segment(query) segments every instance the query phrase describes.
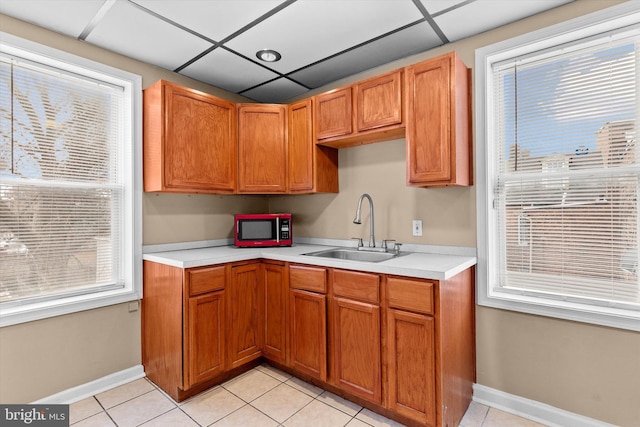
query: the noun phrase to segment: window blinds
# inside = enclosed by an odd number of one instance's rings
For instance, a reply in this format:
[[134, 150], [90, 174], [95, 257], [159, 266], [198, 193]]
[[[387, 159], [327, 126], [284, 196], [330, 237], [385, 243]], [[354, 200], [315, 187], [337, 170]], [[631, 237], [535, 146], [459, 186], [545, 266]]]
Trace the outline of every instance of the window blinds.
[[11, 303], [114, 288], [123, 286], [121, 238], [124, 218], [121, 214], [125, 189], [122, 173], [123, 89], [49, 67], [13, 58], [3, 57], [0, 63], [0, 128], [2, 139], [0, 143], [0, 303]]
[[640, 289], [638, 283], [638, 197], [640, 169], [638, 162], [637, 139], [639, 75], [639, 36], [637, 30], [622, 36], [610, 35], [533, 54], [518, 60], [493, 65], [496, 131], [494, 201], [497, 225], [495, 238], [499, 248], [498, 286], [504, 291], [561, 300], [640, 309]]

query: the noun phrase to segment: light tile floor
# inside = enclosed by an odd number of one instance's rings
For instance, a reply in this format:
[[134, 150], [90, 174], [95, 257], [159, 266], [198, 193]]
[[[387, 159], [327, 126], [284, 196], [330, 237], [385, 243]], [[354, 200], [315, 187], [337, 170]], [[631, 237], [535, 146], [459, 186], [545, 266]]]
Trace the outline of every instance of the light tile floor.
[[[127, 427], [132, 426], [159, 427], [202, 427], [206, 426], [221, 427], [332, 427], [336, 426], [363, 427], [402, 426], [397, 423], [360, 406], [291, 376], [268, 365], [264, 364], [244, 374], [178, 404], [161, 391], [152, 383], [144, 378], [123, 385], [70, 405], [70, 422], [75, 427]], [[459, 426], [468, 427], [539, 427], [543, 425], [473, 402]]]

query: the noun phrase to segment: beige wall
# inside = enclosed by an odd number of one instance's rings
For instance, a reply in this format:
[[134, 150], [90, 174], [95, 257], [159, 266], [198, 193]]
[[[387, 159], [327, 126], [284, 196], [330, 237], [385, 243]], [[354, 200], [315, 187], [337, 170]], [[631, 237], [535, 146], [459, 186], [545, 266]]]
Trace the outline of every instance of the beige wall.
[[[294, 215], [294, 235], [335, 238], [368, 237], [368, 207], [363, 208], [363, 225], [352, 224], [358, 197], [366, 191], [372, 195], [375, 206], [377, 239], [394, 238], [401, 242], [448, 245], [476, 246], [475, 188], [418, 189], [405, 186], [404, 139], [340, 150], [340, 194], [264, 197], [222, 196], [144, 195], [144, 243], [148, 244], [230, 237], [232, 224], [230, 214], [236, 211], [291, 211]], [[626, 331], [481, 307], [477, 309], [477, 379], [480, 384], [624, 427], [639, 424], [640, 406], [632, 399], [640, 394], [640, 334]], [[90, 353], [102, 351], [103, 345], [99, 338], [71, 340], [71, 352], [49, 352], [40, 373], [31, 373], [29, 354], [46, 350], [34, 339], [22, 337], [51, 334], [53, 339], [66, 340], [68, 335], [54, 319], [0, 329], [0, 400], [29, 401], [86, 381], [140, 362], [139, 342], [131, 337], [139, 335], [139, 312], [112, 314], [108, 308], [69, 316], [84, 333], [119, 325], [118, 340], [133, 343], [121, 352], [131, 356], [123, 363], [106, 361], [102, 370], [83, 356], [86, 344]], [[457, 51], [467, 66], [472, 66], [476, 48], [594, 11], [621, 1], [579, 0], [573, 3], [525, 20], [364, 73], [331, 86], [339, 86], [453, 50]], [[189, 80], [61, 36], [9, 19], [1, 19], [2, 30], [142, 74], [145, 86], [162, 77], [193, 86]], [[423, 219], [424, 236], [420, 238], [411, 236], [411, 219]], [[63, 368], [72, 364], [81, 374]], [[63, 371], [58, 375], [41, 375], [54, 370]], [[213, 91], [234, 101], [233, 96]], [[120, 316], [130, 319], [122, 326]], [[200, 84], [201, 90], [212, 91]]]

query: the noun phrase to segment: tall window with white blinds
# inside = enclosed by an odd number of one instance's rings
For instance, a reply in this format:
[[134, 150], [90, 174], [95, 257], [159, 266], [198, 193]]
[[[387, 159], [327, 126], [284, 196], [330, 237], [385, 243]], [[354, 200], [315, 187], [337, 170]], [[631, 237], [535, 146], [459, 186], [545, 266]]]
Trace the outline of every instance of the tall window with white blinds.
[[526, 58], [494, 65], [497, 140], [494, 148], [498, 166], [495, 203], [498, 210], [496, 236], [502, 249], [499, 260], [499, 287], [512, 292], [536, 292], [552, 298], [601, 300], [603, 304], [640, 304], [640, 291], [638, 287], [638, 210], [639, 168], [636, 135], [638, 92], [638, 35], [619, 39], [610, 37], [555, 49]]
[[510, 55], [508, 49], [496, 48], [496, 53], [484, 56], [486, 118], [482, 158], [486, 158], [486, 186], [481, 197], [486, 207], [486, 226], [480, 244], [480, 258], [486, 260], [486, 273], [481, 273], [480, 301], [498, 301], [495, 305], [508, 308], [529, 306], [528, 311], [541, 314], [558, 313], [544, 309], [550, 307], [566, 310], [560, 317], [589, 321], [591, 314], [619, 317], [624, 325], [640, 325], [640, 286], [638, 276], [640, 212], [638, 202], [640, 187], [640, 154], [637, 141], [640, 99], [640, 29], [638, 25], [621, 25], [604, 31], [594, 24], [592, 34], [585, 34], [585, 29], [558, 31], [559, 36], [535, 39], [514, 47]]
[[125, 232], [131, 233], [132, 160], [131, 125], [131, 90], [110, 82], [12, 55], [0, 55], [0, 240], [0, 305], [5, 313], [17, 307], [100, 293], [106, 294], [131, 289], [131, 251]]

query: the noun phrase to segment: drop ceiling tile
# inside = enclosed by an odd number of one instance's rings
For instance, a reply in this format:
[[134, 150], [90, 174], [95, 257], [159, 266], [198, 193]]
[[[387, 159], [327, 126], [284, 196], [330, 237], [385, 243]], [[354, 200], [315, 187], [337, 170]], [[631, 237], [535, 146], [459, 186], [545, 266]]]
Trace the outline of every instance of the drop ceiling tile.
[[422, 23], [413, 26], [371, 43], [310, 67], [291, 74], [291, 78], [310, 87], [315, 88], [350, 75], [402, 58], [428, 50], [443, 43], [427, 23]]
[[232, 92], [238, 92], [249, 88], [278, 77], [278, 74], [264, 68], [240, 57], [222, 48], [218, 48], [181, 70], [180, 73], [190, 77]]
[[282, 0], [219, 0], [213, 1], [191, 0], [174, 1], [144, 0], [132, 0], [136, 3], [156, 13], [215, 41], [220, 41], [279, 5]]
[[423, 4], [425, 8], [431, 15], [436, 14], [451, 8], [458, 6], [467, 1], [468, 0], [420, 0], [422, 4]]
[[274, 49], [282, 54], [282, 59], [268, 66], [282, 73], [287, 73], [346, 49], [352, 46], [369, 40], [422, 18], [422, 15], [411, 0], [349, 0], [333, 1], [299, 0], [227, 43], [230, 48], [248, 57], [254, 58], [257, 51], [263, 49]]
[[86, 41], [110, 50], [171, 70], [178, 67], [210, 47], [211, 43], [204, 40], [159, 19], [126, 2], [118, 1], [114, 5], [88, 36]]
[[307, 92], [306, 88], [285, 78], [280, 78], [280, 79], [267, 83], [258, 87], [242, 93], [242, 95], [263, 103], [282, 103], [287, 100], [301, 94]]
[[486, 0], [469, 3], [434, 18], [440, 28], [450, 41], [454, 41], [492, 29], [567, 3], [574, 0]]
[[2, 0], [0, 3], [0, 13], [2, 13], [25, 21], [72, 37], [78, 37], [100, 8], [105, 0], [86, 0], [82, 1], [72, 0], [59, 0], [55, 1], [47, 0]]

